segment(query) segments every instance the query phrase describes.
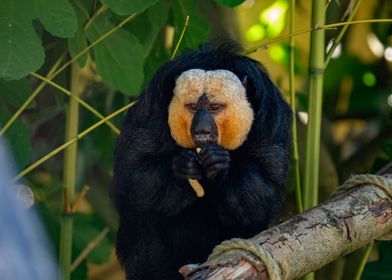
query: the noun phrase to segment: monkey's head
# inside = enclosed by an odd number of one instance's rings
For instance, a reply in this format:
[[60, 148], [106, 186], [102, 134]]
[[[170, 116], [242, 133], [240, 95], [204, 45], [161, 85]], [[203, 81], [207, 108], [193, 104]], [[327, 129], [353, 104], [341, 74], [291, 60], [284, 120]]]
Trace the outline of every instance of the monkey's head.
[[250, 104], [247, 99], [245, 86], [235, 74], [230, 71], [221, 69], [208, 71], [200, 69], [191, 69], [184, 72], [177, 78], [172, 99], [169, 106], [169, 113], [168, 120], [171, 134], [175, 141], [181, 146], [187, 148], [196, 148], [211, 143], [215, 143], [220, 145], [229, 150], [233, 150], [240, 146], [246, 139], [252, 125], [254, 118], [254, 113]]

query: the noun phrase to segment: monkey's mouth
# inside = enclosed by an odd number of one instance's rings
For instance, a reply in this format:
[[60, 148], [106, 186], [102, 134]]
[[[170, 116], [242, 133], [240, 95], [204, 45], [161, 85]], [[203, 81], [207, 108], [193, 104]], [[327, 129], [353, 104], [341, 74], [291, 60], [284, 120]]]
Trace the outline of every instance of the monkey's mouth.
[[193, 136], [193, 140], [196, 144], [198, 146], [203, 146], [208, 144], [212, 144], [216, 143], [217, 139], [217, 137], [213, 135], [207, 134], [198, 134]]

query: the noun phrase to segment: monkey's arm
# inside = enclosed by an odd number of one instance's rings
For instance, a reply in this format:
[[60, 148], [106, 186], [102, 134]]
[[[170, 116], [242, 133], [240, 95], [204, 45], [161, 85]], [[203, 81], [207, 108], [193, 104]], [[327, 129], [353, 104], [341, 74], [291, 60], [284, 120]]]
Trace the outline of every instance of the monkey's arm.
[[219, 188], [217, 196], [219, 215], [223, 224], [229, 227], [240, 227], [245, 229], [245, 231], [259, 230], [261, 226], [265, 228], [270, 220], [278, 214], [282, 203], [282, 196], [283, 188], [287, 175], [287, 154], [283, 153], [274, 157], [267, 157], [260, 160], [249, 157], [232, 157], [231, 166], [225, 180]]
[[186, 179], [178, 178], [173, 170], [173, 160], [178, 154], [174, 152], [172, 146], [165, 146], [156, 138], [161, 135], [154, 128], [146, 127], [133, 127], [123, 131], [118, 140], [115, 156], [114, 175], [112, 195], [117, 208], [126, 208], [132, 211], [145, 212], [149, 211], [162, 213], [166, 215], [173, 215], [177, 213], [197, 199], [195, 194]]
[[185, 180], [177, 180], [173, 173], [172, 167], [169, 161], [165, 157], [151, 156], [145, 156], [143, 159], [125, 162], [125, 164], [131, 168], [121, 171], [121, 174], [117, 173], [114, 179], [114, 198], [116, 203], [127, 204], [134, 210], [140, 212], [147, 212], [149, 211], [162, 213], [166, 215], [173, 215], [177, 213], [197, 199], [192, 189]]

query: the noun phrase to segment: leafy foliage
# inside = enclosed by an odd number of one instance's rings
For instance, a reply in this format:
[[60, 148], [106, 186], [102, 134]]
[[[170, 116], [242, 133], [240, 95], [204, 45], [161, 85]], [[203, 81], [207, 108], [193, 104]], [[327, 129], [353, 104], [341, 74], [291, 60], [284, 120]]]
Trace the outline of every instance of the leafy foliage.
[[0, 37], [0, 78], [8, 80], [19, 79], [27, 75], [30, 71], [34, 71], [40, 67], [44, 61], [44, 53], [41, 42], [32, 25], [33, 13], [34, 9], [32, 1], [14, 0], [5, 0], [0, 2], [0, 34], [2, 34]]
[[[144, 60], [144, 52], [142, 47], [137, 38], [132, 34], [122, 30], [120, 30], [111, 35], [109, 40], [106, 40], [95, 47], [93, 51], [95, 64], [96, 62], [97, 71], [106, 82], [113, 87], [129, 95], [136, 95], [139, 91], [143, 80], [143, 76], [142, 72]], [[87, 31], [87, 36], [91, 43], [96, 40], [106, 32], [114, 28], [114, 27], [107, 18], [102, 17], [98, 17]]]
[[[25, 101], [40, 82], [28, 74], [33, 71], [45, 76], [62, 53], [73, 59], [82, 67], [81, 98], [103, 115], [107, 115], [135, 99], [160, 65], [169, 60], [178, 41], [188, 15], [190, 20], [179, 48], [179, 53], [189, 48], [195, 48], [210, 38], [219, 37], [226, 22], [219, 26], [221, 12], [241, 4], [245, 0], [218, 0], [212, 1], [176, 0], [0, 0], [0, 129]], [[392, 99], [391, 68], [383, 56], [365, 60], [357, 53], [351, 52], [343, 40], [343, 54], [330, 62], [326, 70], [324, 84], [325, 93], [323, 107], [325, 128], [322, 135], [324, 142], [329, 174], [335, 174], [334, 182], [343, 181], [357, 166], [351, 162], [373, 163], [376, 154], [381, 155], [377, 162], [383, 163], [392, 159], [391, 109]], [[90, 241], [94, 239], [104, 227], [109, 226], [114, 229], [116, 225], [114, 211], [108, 201], [108, 192], [116, 134], [106, 126], [102, 126], [83, 138], [78, 147], [77, 186], [79, 190], [86, 183], [92, 187], [79, 213], [75, 216], [73, 254], [74, 260]], [[16, 160], [18, 171], [64, 143], [64, 123], [66, 107], [69, 98], [57, 89], [47, 85], [21, 116], [5, 131], [4, 135]], [[23, 179], [35, 192], [40, 213], [44, 219], [55, 248], [59, 242], [59, 231], [63, 200], [62, 181], [63, 166], [61, 156], [57, 156], [42, 165]], [[73, 279], [86, 279], [88, 272], [87, 263], [105, 263], [108, 259], [113, 241], [112, 231], [72, 274]], [[363, 279], [391, 279], [391, 268], [387, 267], [391, 257], [391, 242], [383, 242], [379, 244], [381, 261], [368, 264]], [[268, 47], [268, 51], [259, 50], [262, 56], [269, 56], [279, 67], [280, 75], [276, 81], [285, 93], [288, 46], [284, 43]], [[260, 22], [259, 16], [278, 1], [255, 1], [255, 7], [246, 11], [255, 22], [250, 22], [246, 29], [255, 24], [268, 36], [272, 37]], [[386, 50], [391, 34], [390, 24], [369, 25]], [[303, 62], [308, 50], [297, 47], [295, 53], [297, 58], [295, 69], [297, 77], [303, 79], [306, 75], [307, 67]], [[71, 79], [71, 67], [67, 67], [52, 80], [61, 86], [69, 90]], [[97, 117], [81, 107], [79, 132], [97, 121]], [[390, 18], [392, 11], [390, 1], [379, 1], [381, 9], [376, 9], [374, 17]], [[286, 4], [284, 12], [279, 14], [279, 25], [270, 22], [269, 27], [279, 27], [280, 33], [287, 24], [287, 1], [279, 1]], [[326, 11], [329, 17], [344, 14], [346, 7], [333, 2]], [[307, 109], [308, 99], [304, 88], [298, 87], [299, 110]], [[102, 41], [96, 44], [102, 37], [121, 24], [120, 28]], [[276, 10], [270, 9], [268, 20], [276, 20]], [[135, 13], [132, 21], [122, 25], [124, 18]], [[112, 120], [119, 129], [122, 123], [122, 117]], [[327, 37], [335, 38], [337, 31], [331, 30]], [[373, 83], [367, 83], [364, 77], [370, 74]], [[257, 42], [265, 35], [256, 34]], [[346, 134], [341, 133], [341, 127], [345, 128]], [[364, 173], [372, 164], [367, 164]]]
[[391, 268], [392, 258], [392, 241], [384, 241], [378, 243], [380, 250], [380, 257], [379, 261], [373, 262], [369, 262], [366, 267], [362, 279], [365, 280], [381, 280], [392, 279], [392, 272]]
[[47, 31], [54, 35], [58, 37], [64, 38], [68, 38], [73, 37], [76, 31], [77, 27], [77, 19], [75, 11], [71, 5], [68, 0], [35, 0], [35, 8], [36, 16], [41, 22]]
[[218, 2], [226, 6], [231, 7], [232, 7], [232, 8], [237, 6], [243, 3], [244, 2], [246, 1], [244, 0], [215, 0]]
[[155, 4], [158, 0], [135, 0], [131, 1], [125, 0], [101, 0], [102, 4], [107, 6], [119, 15], [130, 15], [130, 14], [143, 12], [146, 9]]

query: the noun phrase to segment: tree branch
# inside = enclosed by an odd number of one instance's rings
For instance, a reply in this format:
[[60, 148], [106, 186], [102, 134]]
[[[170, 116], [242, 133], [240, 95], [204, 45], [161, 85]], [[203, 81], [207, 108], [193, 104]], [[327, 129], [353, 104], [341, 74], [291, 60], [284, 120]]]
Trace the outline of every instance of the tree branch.
[[[248, 240], [224, 242], [215, 249], [212, 258], [200, 266], [190, 265], [181, 268], [180, 272], [186, 279], [195, 280], [209, 279], [213, 280], [224, 279], [234, 280], [245, 279], [296, 279], [318, 269], [342, 256], [352, 252], [374, 240], [380, 238], [392, 231], [392, 204], [391, 200], [392, 189], [390, 185], [389, 195], [383, 188], [371, 183], [361, 183], [352, 187], [346, 192], [336, 195], [325, 202], [298, 215], [283, 223], [273, 227]], [[392, 175], [392, 163], [378, 173], [381, 175]], [[244, 242], [246, 246], [241, 246], [240, 242]], [[257, 248], [259, 252], [255, 252], [253, 248]]]

